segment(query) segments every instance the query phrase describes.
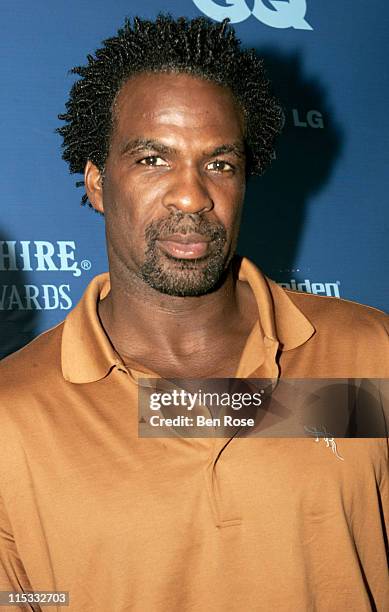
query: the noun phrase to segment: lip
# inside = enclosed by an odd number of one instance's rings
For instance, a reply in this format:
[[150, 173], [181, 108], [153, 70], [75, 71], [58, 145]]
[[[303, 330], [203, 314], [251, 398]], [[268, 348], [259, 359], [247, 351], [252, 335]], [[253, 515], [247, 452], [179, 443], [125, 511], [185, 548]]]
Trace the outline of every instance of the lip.
[[197, 259], [206, 256], [208, 251], [210, 239], [198, 233], [192, 233], [188, 234], [173, 234], [163, 239], [157, 241], [162, 250], [172, 257], [182, 259]]

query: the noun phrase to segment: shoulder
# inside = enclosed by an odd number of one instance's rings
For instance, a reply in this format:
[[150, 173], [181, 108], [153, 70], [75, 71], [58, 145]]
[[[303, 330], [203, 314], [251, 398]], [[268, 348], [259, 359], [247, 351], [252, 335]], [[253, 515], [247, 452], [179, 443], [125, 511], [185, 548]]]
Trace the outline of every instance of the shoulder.
[[63, 322], [41, 334], [26, 346], [0, 361], [0, 397], [9, 396], [15, 397], [16, 394], [23, 394], [37, 387], [44, 388], [54, 383], [56, 376], [61, 375], [61, 343], [63, 327]]
[[322, 296], [285, 289], [286, 293], [296, 306], [300, 309], [316, 328], [321, 330], [330, 329], [332, 333], [347, 334], [351, 332], [361, 334], [377, 334], [387, 339], [389, 334], [389, 316], [381, 310], [355, 302], [335, 297]]
[[13, 456], [15, 461], [20, 448], [28, 446], [28, 438], [34, 438], [38, 443], [47, 424], [47, 414], [51, 419], [56, 406], [60, 404], [60, 400], [64, 383], [61, 365], [61, 343], [63, 323], [43, 333], [23, 348], [4, 359], [0, 361], [0, 430], [3, 434], [2, 443], [0, 454], [3, 458], [7, 454]]
[[[389, 376], [389, 317], [383, 311], [339, 298], [321, 296], [285, 290], [287, 296], [312, 325], [315, 331], [306, 343], [288, 356], [293, 364], [294, 375], [334, 378], [385, 378]], [[296, 351], [300, 351], [298, 359]]]

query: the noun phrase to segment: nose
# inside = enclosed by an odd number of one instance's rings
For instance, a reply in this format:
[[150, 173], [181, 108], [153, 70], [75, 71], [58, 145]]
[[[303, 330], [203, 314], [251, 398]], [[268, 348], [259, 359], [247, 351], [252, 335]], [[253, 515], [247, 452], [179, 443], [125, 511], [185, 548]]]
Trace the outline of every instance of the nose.
[[202, 178], [197, 170], [189, 168], [184, 171], [176, 174], [172, 179], [170, 184], [163, 197], [163, 204], [167, 209], [179, 211], [188, 214], [203, 213], [212, 210], [214, 205], [211, 197]]

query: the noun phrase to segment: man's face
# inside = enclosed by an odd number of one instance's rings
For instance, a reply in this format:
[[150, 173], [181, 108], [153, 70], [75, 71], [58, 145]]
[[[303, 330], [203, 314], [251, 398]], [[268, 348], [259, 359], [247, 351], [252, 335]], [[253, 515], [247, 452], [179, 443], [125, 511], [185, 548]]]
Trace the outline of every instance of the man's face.
[[114, 126], [100, 199], [91, 195], [95, 207], [104, 210], [110, 266], [125, 283], [126, 272], [134, 274], [159, 292], [177, 296], [203, 295], [216, 287], [228, 267], [236, 246], [245, 187], [244, 128], [242, 114], [229, 90], [215, 84], [191, 76], [179, 74], [142, 74], [133, 78], [124, 85], [118, 94], [114, 110]]

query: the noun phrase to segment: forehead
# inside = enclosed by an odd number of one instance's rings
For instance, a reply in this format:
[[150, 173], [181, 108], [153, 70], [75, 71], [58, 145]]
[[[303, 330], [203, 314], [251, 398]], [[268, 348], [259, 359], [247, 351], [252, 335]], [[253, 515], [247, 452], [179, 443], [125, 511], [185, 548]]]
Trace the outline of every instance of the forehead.
[[114, 107], [114, 134], [125, 137], [143, 135], [154, 131], [166, 134], [168, 130], [190, 137], [207, 132], [213, 137], [219, 137], [223, 140], [242, 138], [244, 129], [243, 115], [231, 91], [227, 88], [194, 76], [183, 74], [160, 73], [156, 74], [142, 74], [131, 78], [122, 87], [117, 96]]

